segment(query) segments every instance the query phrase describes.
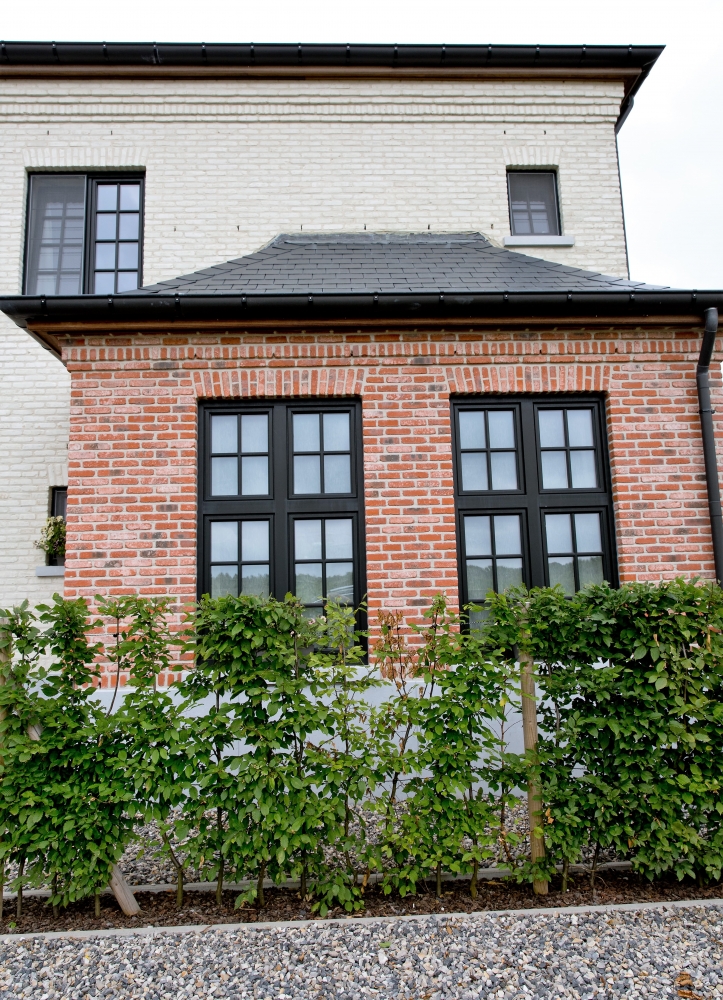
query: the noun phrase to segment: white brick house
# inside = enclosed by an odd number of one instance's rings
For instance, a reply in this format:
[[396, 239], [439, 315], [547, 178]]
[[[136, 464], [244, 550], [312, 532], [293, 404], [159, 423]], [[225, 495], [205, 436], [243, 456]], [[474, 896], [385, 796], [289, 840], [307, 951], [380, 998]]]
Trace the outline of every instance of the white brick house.
[[[0, 171], [0, 293], [23, 293], [29, 177], [36, 173], [105, 175], [144, 174], [143, 283], [148, 284], [252, 252], [283, 231], [479, 231], [499, 246], [507, 241], [538, 257], [615, 276], [628, 275], [615, 131], [660, 50], [652, 47], [480, 47], [282, 46], [120, 46], [5, 43], [0, 54], [0, 133], [3, 155]], [[69, 382], [61, 362], [3, 315], [0, 320], [0, 607], [28, 598], [33, 603], [48, 599], [63, 581], [35, 575], [43, 555], [33, 546], [48, 513], [49, 489], [66, 484]], [[559, 232], [533, 239], [511, 238], [508, 173], [518, 167], [554, 173], [559, 209]]]

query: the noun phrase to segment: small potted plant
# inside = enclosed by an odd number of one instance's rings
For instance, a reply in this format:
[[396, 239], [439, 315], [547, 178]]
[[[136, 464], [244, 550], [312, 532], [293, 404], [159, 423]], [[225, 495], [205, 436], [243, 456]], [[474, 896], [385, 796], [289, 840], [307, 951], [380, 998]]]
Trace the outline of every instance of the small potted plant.
[[48, 565], [55, 566], [63, 566], [65, 561], [66, 529], [65, 519], [61, 516], [49, 516], [46, 521], [41, 531], [40, 539], [34, 545], [46, 553]]

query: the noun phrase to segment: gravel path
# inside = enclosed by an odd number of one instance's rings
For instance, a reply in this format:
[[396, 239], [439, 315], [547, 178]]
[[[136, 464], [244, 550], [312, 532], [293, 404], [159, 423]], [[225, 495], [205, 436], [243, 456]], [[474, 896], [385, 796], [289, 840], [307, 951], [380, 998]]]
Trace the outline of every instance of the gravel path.
[[532, 915], [486, 915], [470, 918], [321, 922], [309, 925], [119, 938], [30, 940], [0, 943], [0, 997], [81, 1000], [100, 998], [174, 1000], [195, 997], [271, 1000], [354, 1000], [361, 997], [470, 1000], [480, 997], [498, 1000], [610, 997], [693, 998], [716, 1000], [723, 995], [723, 909], [696, 907], [658, 910]]

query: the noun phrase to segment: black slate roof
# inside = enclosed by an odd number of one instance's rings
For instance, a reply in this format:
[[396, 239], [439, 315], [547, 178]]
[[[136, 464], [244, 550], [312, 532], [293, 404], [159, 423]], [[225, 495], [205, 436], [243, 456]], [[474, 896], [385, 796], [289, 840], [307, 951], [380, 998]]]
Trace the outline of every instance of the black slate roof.
[[130, 295], [253, 296], [391, 294], [468, 294], [491, 292], [593, 292], [658, 291], [662, 287], [599, 274], [496, 247], [480, 233], [453, 233], [390, 234], [365, 232], [361, 233], [282, 234], [252, 254], [137, 290]]

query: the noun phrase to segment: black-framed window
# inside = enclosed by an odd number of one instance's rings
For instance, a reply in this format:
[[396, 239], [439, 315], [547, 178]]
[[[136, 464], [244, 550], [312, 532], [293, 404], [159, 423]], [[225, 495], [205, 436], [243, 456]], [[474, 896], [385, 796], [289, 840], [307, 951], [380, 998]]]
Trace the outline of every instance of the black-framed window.
[[[552, 394], [543, 396], [462, 398], [453, 400], [452, 409], [455, 462], [455, 488], [458, 517], [460, 584], [463, 603], [482, 601], [489, 590], [499, 591], [521, 583], [531, 586], [561, 585], [569, 595], [587, 584], [607, 580], [614, 584], [617, 578], [603, 401], [597, 397]], [[500, 455], [505, 457], [496, 478], [494, 460]]]
[[561, 235], [560, 217], [556, 175], [554, 171], [522, 170], [509, 170], [507, 175], [511, 235]]
[[61, 487], [52, 487], [50, 499], [50, 516], [61, 517], [65, 520], [67, 511], [67, 486]]
[[109, 294], [132, 290], [142, 285], [143, 176], [138, 174], [81, 174], [35, 173], [29, 177], [24, 292], [33, 295], [71, 295], [84, 293]]
[[310, 615], [320, 612], [328, 597], [356, 605], [363, 599], [364, 583], [361, 411], [358, 401], [331, 401], [202, 404], [200, 408], [199, 533], [199, 593], [214, 596], [249, 594], [282, 596], [291, 591], [304, 603]]

